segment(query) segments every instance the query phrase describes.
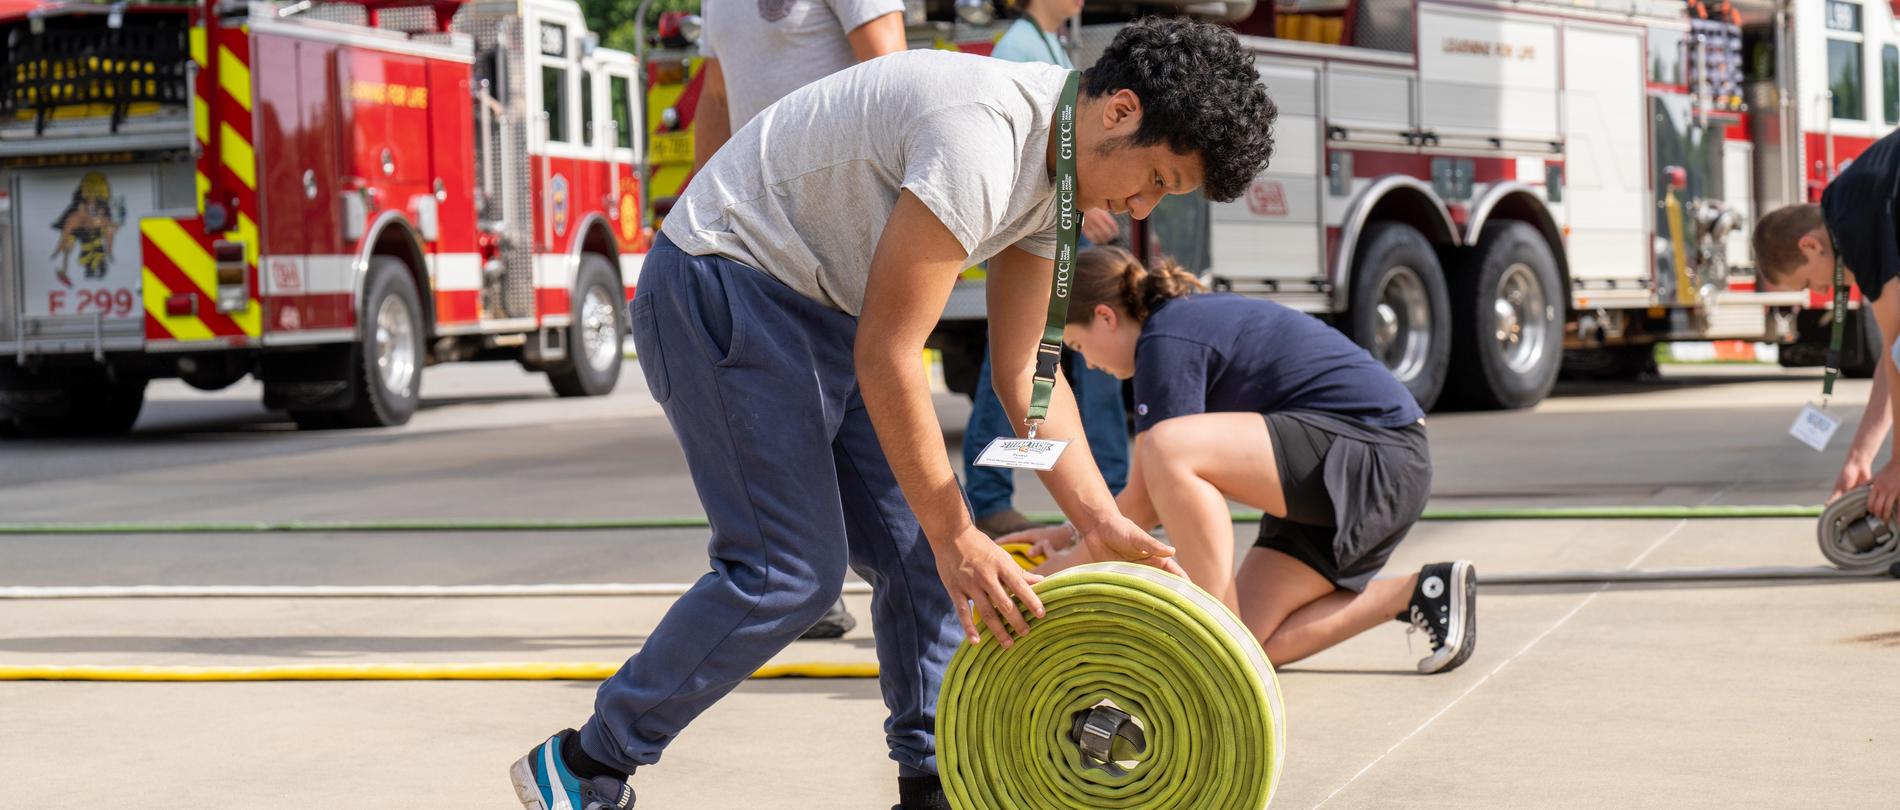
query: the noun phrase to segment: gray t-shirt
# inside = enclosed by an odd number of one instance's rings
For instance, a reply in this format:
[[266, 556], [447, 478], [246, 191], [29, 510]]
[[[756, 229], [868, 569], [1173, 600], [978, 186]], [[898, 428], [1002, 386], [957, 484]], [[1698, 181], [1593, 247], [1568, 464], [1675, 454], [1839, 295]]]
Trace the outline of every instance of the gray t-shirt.
[[704, 3], [700, 44], [702, 56], [719, 59], [725, 81], [730, 123], [734, 130], [791, 91], [850, 66], [857, 63], [847, 33], [886, 14], [905, 11], [903, 0], [721, 0]]
[[1067, 71], [1051, 65], [1013, 62], [945, 51], [917, 50], [881, 57], [798, 89], [739, 129], [699, 173], [665, 219], [662, 231], [676, 246], [693, 255], [717, 254], [766, 272], [811, 299], [854, 316], [860, 312], [873, 253], [901, 190], [911, 190], [959, 240], [972, 267], [1014, 244], [1039, 257], [1053, 258], [1055, 242], [1054, 188], [1047, 156], [1051, 122]]

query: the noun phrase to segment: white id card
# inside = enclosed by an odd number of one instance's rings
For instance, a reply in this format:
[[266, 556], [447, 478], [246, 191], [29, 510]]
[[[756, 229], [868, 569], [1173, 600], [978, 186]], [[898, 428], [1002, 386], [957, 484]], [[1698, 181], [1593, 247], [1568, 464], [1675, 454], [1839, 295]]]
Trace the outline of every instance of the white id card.
[[990, 443], [981, 453], [975, 463], [979, 466], [1039, 470], [1051, 470], [1070, 442], [1066, 440], [999, 438]]
[[1840, 419], [1809, 403], [1800, 412], [1790, 429], [1790, 435], [1818, 452], [1824, 451], [1840, 424]]

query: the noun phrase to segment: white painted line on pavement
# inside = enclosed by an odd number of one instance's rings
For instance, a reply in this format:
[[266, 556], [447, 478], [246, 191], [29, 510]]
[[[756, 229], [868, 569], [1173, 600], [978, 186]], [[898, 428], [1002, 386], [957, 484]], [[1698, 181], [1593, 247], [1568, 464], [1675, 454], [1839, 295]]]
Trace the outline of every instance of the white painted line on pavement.
[[[1334, 798], [1411, 739], [1423, 731], [1541, 641], [1566, 623], [1609, 587], [1611, 583], [1605, 583], [1589, 594], [1561, 618], [1535, 637], [1422, 723], [1357, 772], [1314, 806], [1316, 810]], [[1681, 520], [1627, 564], [1624, 569], [1634, 568], [1664, 543], [1688, 525], [1688, 520]]]

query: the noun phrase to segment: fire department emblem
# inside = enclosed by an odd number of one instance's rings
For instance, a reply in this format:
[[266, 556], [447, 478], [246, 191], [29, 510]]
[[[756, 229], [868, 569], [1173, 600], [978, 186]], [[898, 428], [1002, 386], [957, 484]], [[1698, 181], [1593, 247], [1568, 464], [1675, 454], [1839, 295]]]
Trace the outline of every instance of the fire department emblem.
[[552, 212], [553, 225], [557, 235], [564, 234], [568, 223], [569, 207], [569, 193], [568, 182], [562, 174], [555, 174], [550, 183], [549, 190]]
[[1287, 216], [1288, 210], [1283, 187], [1278, 181], [1256, 180], [1250, 187], [1247, 193], [1247, 204], [1251, 213], [1257, 216]]
[[761, 17], [766, 22], [775, 23], [784, 19], [789, 13], [796, 0], [758, 0], [758, 10]]
[[622, 194], [618, 207], [618, 217], [621, 239], [628, 243], [634, 242], [639, 232], [639, 210], [634, 195], [630, 190]]
[[51, 258], [58, 261], [56, 275], [60, 282], [69, 288], [74, 285], [68, 273], [75, 250], [84, 279], [97, 280], [105, 277], [110, 266], [114, 239], [126, 216], [124, 197], [114, 197], [108, 179], [100, 172], [87, 172], [73, 191], [71, 202], [50, 226], [61, 233]]

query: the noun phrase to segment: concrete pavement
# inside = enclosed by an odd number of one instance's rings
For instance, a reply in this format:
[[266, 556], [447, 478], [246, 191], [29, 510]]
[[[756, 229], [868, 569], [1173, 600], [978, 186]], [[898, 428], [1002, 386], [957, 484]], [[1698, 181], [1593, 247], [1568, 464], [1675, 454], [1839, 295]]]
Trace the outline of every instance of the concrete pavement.
[[[1291, 748], [1276, 807], [1886, 806], [1892, 793], [1882, 766], [1900, 754], [1900, 705], [1884, 696], [1900, 653], [1900, 582], [1482, 587], [1480, 648], [1463, 670], [1430, 678], [1410, 673], [1426, 645], [1395, 622], [1284, 670]], [[160, 400], [157, 425], [126, 441], [0, 444], [0, 520], [118, 520], [616, 516], [697, 512], [663, 421], [641, 415], [638, 397], [584, 403], [578, 416], [525, 375], [454, 378], [430, 369], [431, 380], [462, 384], [403, 431], [283, 435], [276, 417], [234, 400]], [[504, 769], [538, 737], [587, 716], [592, 683], [350, 683], [140, 684], [0, 683], [0, 807], [67, 807], [82, 786], [123, 785], [149, 807], [513, 807]], [[1434, 415], [1435, 504], [1819, 502], [1839, 460], [1795, 445], [1784, 430], [1819, 378], [1752, 368], [1686, 370], [1656, 386], [1576, 388], [1528, 413]], [[661, 598], [0, 602], [0, 664], [252, 664], [393, 661], [617, 661], [635, 650], [669, 603]], [[0, 537], [4, 584], [309, 584], [684, 581], [705, 569], [700, 531], [629, 533]], [[884, 808], [894, 799], [875, 683], [865, 680], [750, 682], [702, 718], [636, 783], [646, 808]], [[1454, 556], [1475, 560], [1482, 572], [1591, 568], [1821, 564], [1808, 520], [1423, 523], [1400, 549], [1390, 573]], [[840, 641], [795, 643], [780, 660], [871, 661], [867, 627]], [[1043, 509], [1047, 498], [1025, 477], [1024, 506]]]

